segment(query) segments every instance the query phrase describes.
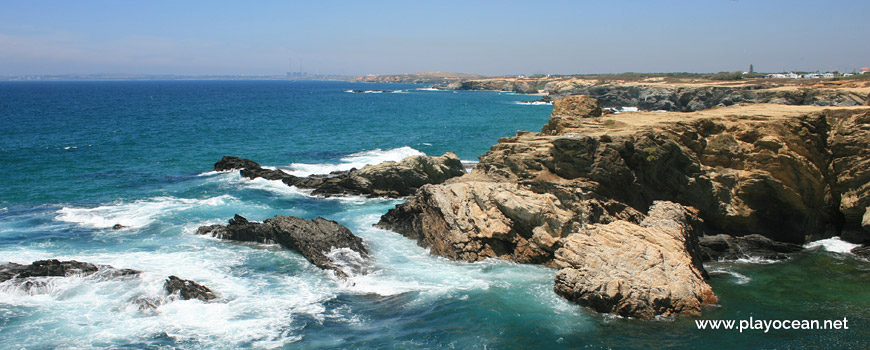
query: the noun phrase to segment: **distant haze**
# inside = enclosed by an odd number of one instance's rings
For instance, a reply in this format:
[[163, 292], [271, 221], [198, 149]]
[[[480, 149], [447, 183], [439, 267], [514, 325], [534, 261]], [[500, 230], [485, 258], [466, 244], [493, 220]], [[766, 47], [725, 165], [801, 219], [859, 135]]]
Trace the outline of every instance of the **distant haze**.
[[408, 73], [422, 71], [464, 72], [489, 75], [642, 72], [708, 72], [748, 70], [751, 63], [758, 72], [852, 70], [869, 65], [870, 1], [739, 0], [643, 1], [299, 1], [212, 2], [208, 1], [63, 1], [0, 1], [0, 75], [121, 73], [201, 75], [218, 74], [272, 75], [303, 70], [310, 73], [351, 75]]

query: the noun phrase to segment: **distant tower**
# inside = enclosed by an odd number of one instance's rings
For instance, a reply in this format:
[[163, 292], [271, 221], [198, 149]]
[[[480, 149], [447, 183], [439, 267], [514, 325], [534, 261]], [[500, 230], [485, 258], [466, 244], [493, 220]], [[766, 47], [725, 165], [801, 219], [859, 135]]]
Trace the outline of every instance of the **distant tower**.
[[752, 73], [754, 73], [754, 68], [752, 64], [750, 64], [749, 71], [750, 75]]

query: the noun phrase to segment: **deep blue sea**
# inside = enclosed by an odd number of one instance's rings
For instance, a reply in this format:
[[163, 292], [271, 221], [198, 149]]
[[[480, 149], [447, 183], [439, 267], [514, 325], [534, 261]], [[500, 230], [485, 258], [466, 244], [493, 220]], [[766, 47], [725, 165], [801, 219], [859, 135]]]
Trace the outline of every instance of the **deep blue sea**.
[[[243, 157], [301, 175], [347, 169], [418, 154], [440, 155], [449, 150], [472, 162], [500, 138], [514, 135], [517, 130], [538, 131], [548, 119], [551, 106], [518, 104], [538, 97], [503, 93], [429, 91], [418, 85], [273, 81], [133, 81], [127, 82], [0, 82], [0, 262], [28, 263], [42, 259], [77, 260], [145, 271], [140, 278], [117, 280], [88, 277], [53, 278], [44, 286], [26, 291], [8, 282], [0, 285], [0, 349], [107, 348], [182, 348], [393, 349], [756, 349], [867, 349], [870, 343], [870, 263], [847, 253], [849, 244], [831, 238], [785, 262], [745, 261], [706, 264], [720, 304], [697, 318], [643, 321], [600, 315], [560, 299], [552, 290], [555, 269], [492, 260], [476, 263], [455, 262], [436, 257], [400, 235], [371, 226], [399, 200], [352, 198], [319, 199], [272, 181], [243, 179], [236, 173], [211, 173], [212, 165], [225, 154]], [[342, 280], [309, 264], [301, 255], [274, 245], [231, 243], [193, 234], [199, 225], [224, 223], [236, 213], [257, 221], [276, 215], [321, 216], [340, 222], [366, 241], [373, 257], [374, 273]], [[750, 319], [772, 320], [848, 318], [849, 330], [698, 330], [696, 319]], [[167, 275], [198, 281], [221, 296], [216, 302], [172, 301], [151, 312], [140, 311], [131, 298], [160, 295]], [[348, 93], [353, 90], [402, 90], [395, 93]], [[113, 231], [115, 223], [128, 228]]]

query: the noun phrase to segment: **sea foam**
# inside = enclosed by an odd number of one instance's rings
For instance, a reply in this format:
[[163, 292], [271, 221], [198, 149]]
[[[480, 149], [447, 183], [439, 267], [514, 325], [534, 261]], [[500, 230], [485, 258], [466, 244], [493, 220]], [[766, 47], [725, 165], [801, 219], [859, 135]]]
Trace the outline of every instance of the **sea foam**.
[[830, 252], [843, 253], [849, 253], [854, 248], [860, 246], [859, 244], [855, 244], [844, 241], [839, 238], [841, 237], [834, 237], [826, 239], [820, 240], [808, 243], [803, 248], [809, 249], [821, 247]]
[[388, 161], [400, 161], [408, 157], [418, 155], [425, 155], [424, 153], [410, 147], [405, 146], [397, 148], [385, 150], [378, 149], [354, 153], [340, 159], [338, 163], [321, 163], [317, 164], [295, 163], [286, 168], [281, 169], [295, 176], [303, 177], [316, 174], [328, 174], [335, 171], [346, 171], [355, 168], [361, 168], [367, 165], [377, 164]]
[[110, 228], [118, 224], [130, 228], [137, 228], [147, 226], [162, 216], [197, 207], [208, 206], [222, 206], [238, 199], [227, 194], [215, 197], [203, 199], [191, 199], [171, 197], [158, 197], [130, 202], [121, 202], [90, 208], [64, 207], [57, 211], [56, 220], [77, 224], [81, 226], [95, 228]]

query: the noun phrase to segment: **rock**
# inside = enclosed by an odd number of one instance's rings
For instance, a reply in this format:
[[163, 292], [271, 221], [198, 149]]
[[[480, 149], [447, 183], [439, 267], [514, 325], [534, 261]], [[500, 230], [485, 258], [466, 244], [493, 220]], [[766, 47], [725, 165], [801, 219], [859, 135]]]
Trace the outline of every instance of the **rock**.
[[426, 156], [411, 156], [399, 162], [386, 162], [344, 172], [334, 172], [330, 174], [305, 177], [297, 177], [277, 169], [265, 169], [250, 160], [226, 156], [215, 165], [215, 170], [243, 166], [240, 171], [241, 176], [253, 179], [262, 178], [269, 180], [279, 180], [287, 185], [305, 189], [313, 189], [313, 194], [322, 196], [359, 195], [374, 197], [399, 197], [411, 195], [423, 184], [441, 183], [450, 178], [464, 175], [465, 171], [459, 159], [455, 154], [448, 152], [441, 156], [434, 157]]
[[34, 277], [57, 277], [80, 276], [89, 276], [99, 272], [101, 276], [110, 277], [121, 277], [125, 276], [138, 275], [140, 271], [128, 269], [117, 269], [111, 266], [105, 265], [96, 265], [89, 263], [72, 260], [68, 261], [60, 261], [55, 259], [35, 261], [31, 265], [26, 265], [11, 263], [0, 266], [0, 283], [4, 282], [11, 279], [24, 279]]
[[853, 248], [850, 252], [856, 255], [865, 259], [870, 259], [870, 245], [863, 245], [865, 246], [861, 246]]
[[602, 111], [597, 100], [591, 97], [583, 95], [572, 95], [554, 101], [553, 106], [552, 116], [575, 118], [594, 118], [602, 116]]
[[0, 265], [0, 283], [9, 281], [19, 288], [21, 288], [29, 292], [36, 290], [42, 289], [49, 286], [49, 282], [45, 279], [39, 277], [49, 277], [94, 276], [107, 279], [124, 278], [132, 276], [138, 276], [141, 272], [136, 270], [128, 269], [119, 269], [106, 265], [97, 265], [73, 260], [67, 261], [61, 261], [54, 259], [36, 261], [29, 265], [25, 265], [12, 263]]
[[462, 182], [435, 187], [423, 186], [412, 200], [393, 209], [383, 216], [377, 226], [397, 232], [416, 240], [424, 247], [430, 247], [434, 254], [457, 260], [474, 261], [499, 257], [520, 262], [546, 262], [551, 260], [557, 241], [572, 228], [571, 221], [574, 214], [562, 207], [556, 196], [519, 189], [516, 185], [492, 182]]
[[553, 101], [554, 108], [551, 117], [546, 125], [542, 128], [542, 133], [546, 134], [555, 135], [559, 134], [566, 129], [581, 127], [584, 123], [583, 118], [597, 118], [602, 115], [602, 111], [598, 104], [598, 101], [591, 97], [580, 95], [574, 95]]
[[120, 224], [116, 224], [112, 226], [113, 231], [114, 230], [118, 230], [123, 229], [128, 227]]
[[422, 156], [410, 156], [399, 162], [386, 162], [375, 165], [369, 165], [361, 169], [354, 169], [347, 173], [326, 179], [314, 189], [313, 195], [357, 195], [399, 197], [411, 195], [420, 187], [426, 184], [441, 183], [450, 178], [464, 175], [465, 171], [459, 159], [455, 154], [449, 152], [441, 156], [436, 157]]
[[240, 169], [251, 168], [260, 168], [260, 165], [255, 162], [251, 160], [232, 156], [224, 156], [221, 160], [215, 163], [213, 170], [216, 171], [224, 171]]
[[725, 234], [700, 237], [701, 256], [705, 261], [734, 260], [744, 258], [757, 258], [769, 260], [778, 260], [787, 258], [789, 254], [801, 251], [803, 247], [799, 245], [789, 243], [777, 242], [758, 234], [736, 237]]
[[368, 252], [363, 243], [362, 239], [354, 235], [350, 230], [334, 221], [318, 217], [313, 220], [309, 220], [292, 216], [276, 216], [261, 223], [251, 222], [237, 214], [226, 226], [220, 225], [203, 226], [197, 230], [197, 234], [209, 234], [215, 237], [228, 240], [279, 244], [283, 247], [297, 251], [313, 264], [321, 268], [335, 271], [336, 275], [343, 277], [354, 274], [365, 273], [360, 266], [348, 270], [346, 264], [330, 259], [330, 254], [336, 250], [348, 249], [358, 256], [360, 260], [368, 260]]
[[556, 251], [556, 264], [561, 268], [555, 278], [554, 290], [559, 295], [599, 312], [644, 319], [682, 314], [699, 314], [703, 306], [715, 304], [717, 300], [711, 288], [705, 281], [707, 275], [699, 259], [695, 231], [697, 216], [692, 210], [670, 202], [655, 202], [650, 209], [649, 215], [639, 224], [624, 221], [589, 225], [566, 238], [563, 247]]
[[164, 283], [164, 288], [169, 295], [177, 293], [182, 300], [198, 299], [204, 302], [207, 302], [218, 297], [210, 290], [210, 289], [193, 281], [179, 278], [176, 276], [169, 276]]
[[865, 230], [870, 231], [870, 207], [867, 207], [864, 214], [862, 218], [862, 226]]

